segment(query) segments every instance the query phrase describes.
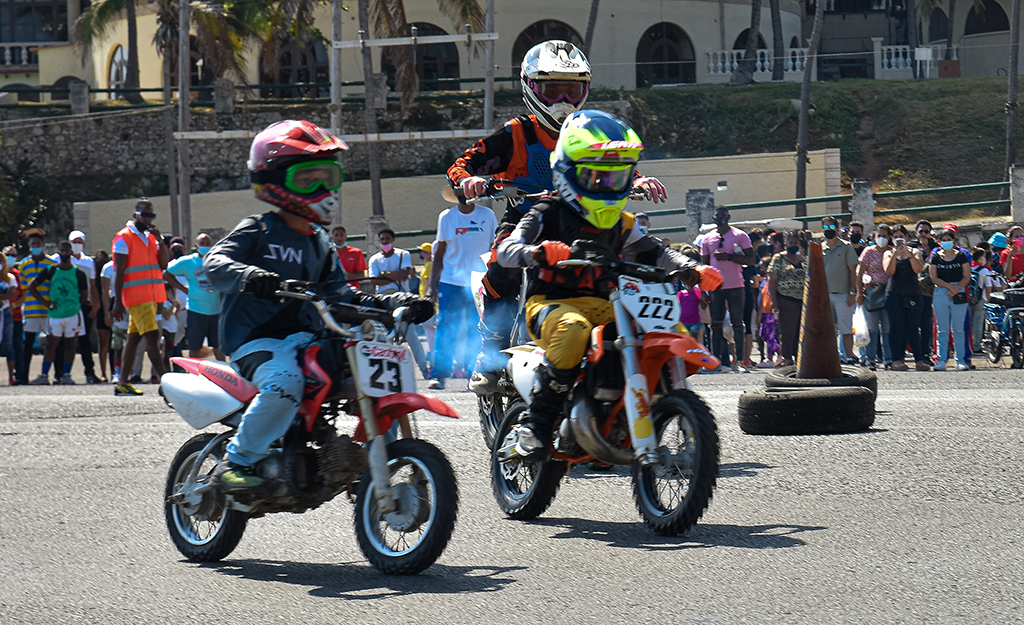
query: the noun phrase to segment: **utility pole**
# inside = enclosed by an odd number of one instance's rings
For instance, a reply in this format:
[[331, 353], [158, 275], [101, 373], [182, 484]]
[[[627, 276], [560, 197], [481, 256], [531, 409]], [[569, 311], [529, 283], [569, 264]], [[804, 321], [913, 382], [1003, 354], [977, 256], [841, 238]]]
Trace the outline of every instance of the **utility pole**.
[[[190, 91], [190, 9], [189, 0], [179, 0], [179, 65], [178, 69], [179, 99], [179, 132], [183, 133], [189, 131], [190, 121], [190, 111], [189, 107]], [[192, 241], [190, 203], [190, 179], [191, 169], [188, 142], [183, 138], [178, 142], [179, 160], [179, 178], [180, 232], [175, 233], [187, 242]]]
[[[804, 72], [801, 95], [801, 105], [799, 114], [798, 133], [798, 142], [796, 154], [796, 198], [806, 198], [806, 171], [808, 159], [808, 123], [811, 76], [814, 66], [817, 61], [816, 54], [820, 39], [822, 29], [824, 0], [817, 0], [811, 36], [809, 43], [808, 56]], [[807, 216], [807, 204], [798, 202], [794, 213], [798, 217]]]
[[[1018, 76], [1020, 37], [1020, 0], [1013, 0], [1011, 23], [1011, 40], [1008, 79], [1008, 100], [1006, 106], [1007, 123], [1006, 138], [1006, 158], [1004, 176], [1004, 180], [1010, 181], [1010, 168], [1015, 164], [1016, 152], [1016, 141], [1017, 121], [1019, 109], [1018, 104]], [[1008, 197], [1008, 191], [1004, 191], [1003, 197]]]
[[[341, 134], [342, 74], [342, 49], [332, 46], [331, 53], [331, 132], [336, 136]], [[343, 0], [332, 0], [332, 33], [333, 41], [340, 41], [342, 37], [342, 24]], [[339, 224], [342, 220], [342, 190], [338, 189], [334, 194], [337, 204], [335, 219]]]
[[172, 88], [170, 79], [172, 75], [171, 53], [173, 49], [169, 40], [164, 50], [163, 60], [163, 100], [164, 104], [163, 119], [164, 132], [167, 152], [166, 161], [170, 207], [172, 222], [172, 232], [176, 234], [180, 231], [181, 225], [180, 220], [181, 216], [177, 191], [178, 187], [175, 144], [173, 136], [174, 124], [172, 105]]
[[[483, 128], [488, 132], [492, 128], [494, 112], [494, 40], [488, 40], [485, 44], [485, 53], [486, 73], [484, 111], [484, 117]], [[485, 30], [488, 34], [493, 32], [494, 0], [487, 0], [485, 12]]]
[[[364, 44], [362, 48], [365, 100], [364, 110], [365, 116], [365, 132], [369, 137], [373, 137], [379, 133], [376, 117], [376, 84], [372, 69], [372, 61], [371, 48]], [[383, 217], [384, 213], [381, 193], [379, 151], [379, 147], [376, 142], [370, 141], [367, 146], [368, 154], [368, 165], [371, 183], [372, 209], [372, 216]], [[358, 0], [358, 18], [360, 30], [360, 38], [364, 40], [369, 38], [368, 0]]]

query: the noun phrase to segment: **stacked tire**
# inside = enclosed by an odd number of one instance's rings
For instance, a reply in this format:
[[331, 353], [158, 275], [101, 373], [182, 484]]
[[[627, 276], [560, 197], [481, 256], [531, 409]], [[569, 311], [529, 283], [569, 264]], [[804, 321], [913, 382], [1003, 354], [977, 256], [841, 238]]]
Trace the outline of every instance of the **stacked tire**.
[[796, 378], [796, 366], [785, 367], [770, 370], [765, 379], [765, 387], [746, 391], [739, 399], [739, 424], [742, 431], [749, 434], [774, 435], [810, 435], [855, 432], [867, 430], [873, 424], [875, 414], [874, 405], [877, 392], [877, 376], [866, 368], [844, 365], [839, 378]]

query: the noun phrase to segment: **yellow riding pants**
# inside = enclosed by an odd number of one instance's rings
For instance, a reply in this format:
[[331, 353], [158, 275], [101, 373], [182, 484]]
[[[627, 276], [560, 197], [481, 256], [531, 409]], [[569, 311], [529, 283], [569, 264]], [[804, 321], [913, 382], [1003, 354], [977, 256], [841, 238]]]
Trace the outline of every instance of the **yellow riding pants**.
[[[526, 309], [527, 328], [531, 337], [541, 347], [545, 349], [548, 362], [557, 369], [568, 370], [578, 366], [586, 352], [593, 327], [612, 321], [615, 317], [611, 303], [604, 299], [596, 297], [581, 297], [561, 299], [548, 299], [542, 295], [534, 295], [527, 300]], [[534, 331], [539, 328], [539, 335]]]

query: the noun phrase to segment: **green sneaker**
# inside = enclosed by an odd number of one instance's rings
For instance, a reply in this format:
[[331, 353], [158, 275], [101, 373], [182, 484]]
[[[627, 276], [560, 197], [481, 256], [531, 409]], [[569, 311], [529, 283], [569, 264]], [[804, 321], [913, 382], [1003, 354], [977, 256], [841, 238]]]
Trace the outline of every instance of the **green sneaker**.
[[254, 467], [238, 465], [225, 460], [215, 470], [213, 476], [216, 482], [229, 492], [248, 491], [260, 489], [265, 485], [266, 481], [256, 473]]
[[116, 396], [140, 396], [144, 393], [129, 383], [115, 385], [114, 394]]

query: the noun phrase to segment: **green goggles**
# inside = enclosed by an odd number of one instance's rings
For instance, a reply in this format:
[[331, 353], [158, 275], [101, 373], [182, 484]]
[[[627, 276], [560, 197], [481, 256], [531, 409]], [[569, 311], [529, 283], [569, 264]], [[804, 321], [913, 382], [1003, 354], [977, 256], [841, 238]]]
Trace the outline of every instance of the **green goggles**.
[[312, 193], [319, 188], [329, 191], [334, 191], [341, 188], [344, 177], [344, 167], [339, 163], [332, 160], [317, 160], [303, 162], [288, 166], [285, 171], [284, 186], [289, 190], [297, 193], [306, 194]]
[[621, 193], [629, 189], [632, 183], [634, 175], [634, 166], [630, 164], [608, 164], [584, 163], [576, 165], [576, 178], [578, 186], [588, 193], [598, 194], [611, 193]]

